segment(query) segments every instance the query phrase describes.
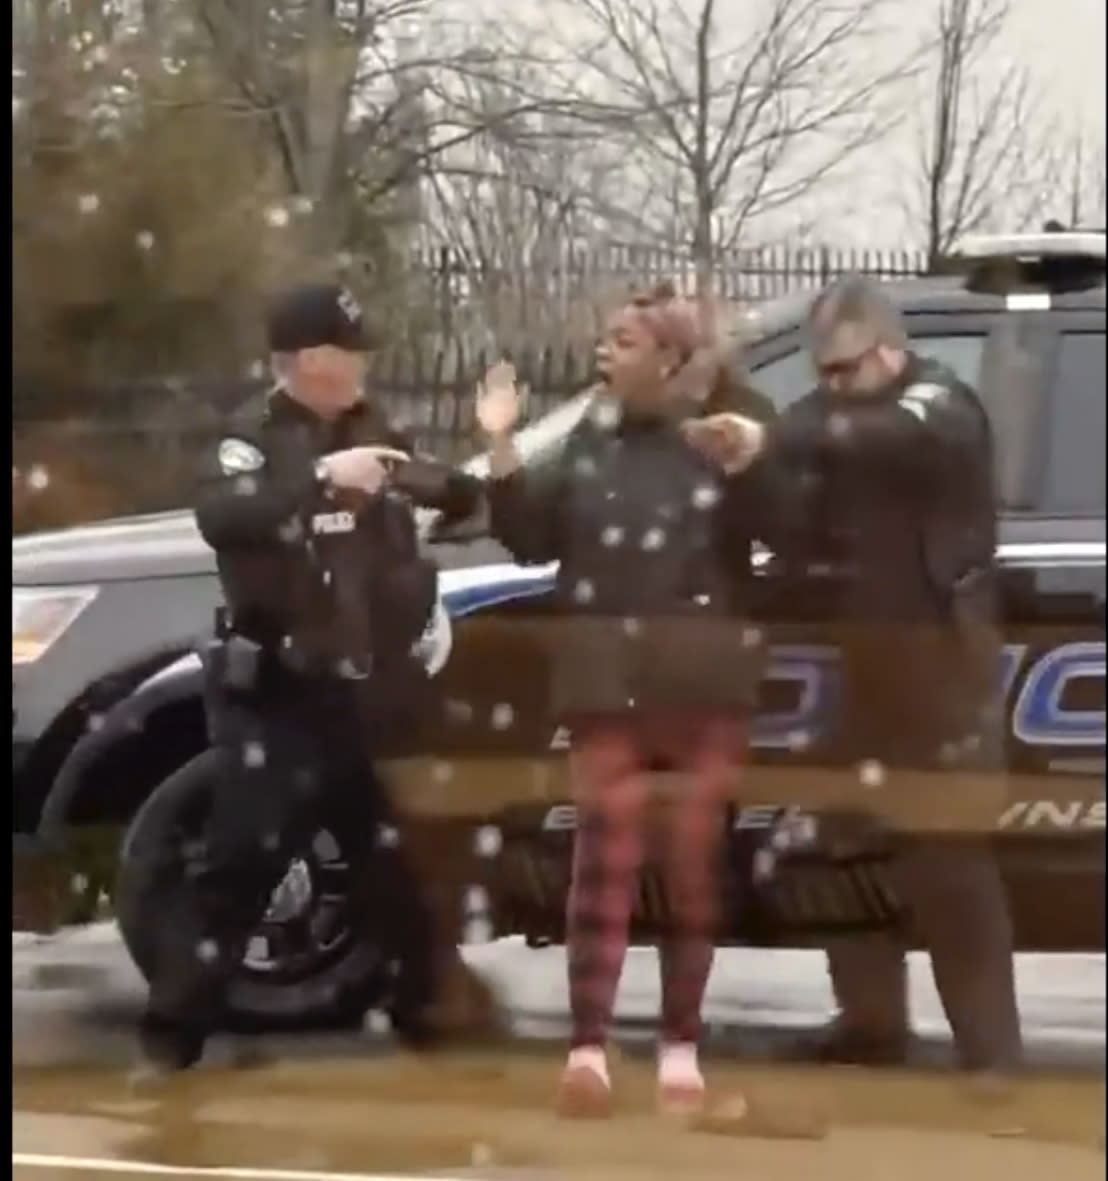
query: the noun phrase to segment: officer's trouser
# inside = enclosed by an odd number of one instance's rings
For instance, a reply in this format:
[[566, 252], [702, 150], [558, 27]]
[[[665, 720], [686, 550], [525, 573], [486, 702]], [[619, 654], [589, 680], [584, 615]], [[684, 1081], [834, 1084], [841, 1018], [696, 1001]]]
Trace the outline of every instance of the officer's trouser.
[[216, 783], [201, 855], [190, 877], [168, 884], [166, 895], [156, 900], [157, 954], [151, 977], [148, 1018], [189, 1027], [202, 1035], [214, 1031], [224, 1018], [229, 985], [243, 958], [248, 939], [266, 913], [273, 892], [296, 857], [316, 834], [322, 801], [326, 800], [327, 816], [374, 851], [354, 878], [355, 908], [401, 973], [397, 991], [416, 1012], [429, 1003], [433, 987], [431, 922], [401, 844], [391, 838], [391, 810], [363, 740], [358, 708], [350, 684], [326, 681], [313, 684], [310, 695], [265, 708], [220, 710], [212, 726], [225, 771]]
[[[898, 854], [891, 867], [892, 886], [910, 910], [918, 944], [930, 952], [935, 983], [953, 1033], [961, 1064], [970, 1069], [1002, 1069], [1017, 1066], [1022, 1049], [1013, 970], [1013, 935], [1006, 893], [993, 855], [983, 840], [922, 838]], [[854, 937], [840, 939], [828, 948], [829, 969], [843, 1027], [872, 1039], [903, 1039], [908, 1029], [905, 947], [888, 937]]]

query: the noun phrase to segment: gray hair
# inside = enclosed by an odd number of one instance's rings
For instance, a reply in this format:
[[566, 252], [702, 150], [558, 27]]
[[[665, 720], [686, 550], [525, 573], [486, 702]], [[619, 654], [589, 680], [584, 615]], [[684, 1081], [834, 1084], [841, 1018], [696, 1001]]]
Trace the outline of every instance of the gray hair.
[[862, 275], [852, 274], [836, 280], [826, 287], [814, 301], [809, 311], [809, 327], [813, 344], [817, 347], [826, 342], [837, 327], [851, 325], [874, 346], [902, 350], [908, 349], [909, 340], [903, 317], [898, 307], [883, 290], [880, 283]]

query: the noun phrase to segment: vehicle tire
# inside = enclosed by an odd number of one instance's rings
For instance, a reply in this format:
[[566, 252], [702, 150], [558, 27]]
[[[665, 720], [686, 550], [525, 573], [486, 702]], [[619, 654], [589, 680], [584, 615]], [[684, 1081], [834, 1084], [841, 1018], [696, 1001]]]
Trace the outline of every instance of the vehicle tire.
[[[249, 941], [247, 953], [231, 989], [228, 1026], [237, 1032], [346, 1027], [361, 1021], [367, 1010], [380, 1004], [386, 992], [387, 965], [379, 947], [372, 941], [369, 917], [356, 913], [348, 886], [372, 854], [373, 824], [358, 825], [339, 815], [341, 800], [320, 806], [319, 826], [307, 854], [291, 862], [288, 874], [274, 892], [266, 918]], [[219, 769], [217, 752], [207, 750], [176, 771], [155, 789], [135, 815], [121, 845], [115, 905], [117, 920], [126, 946], [140, 972], [148, 979], [159, 920], [159, 904], [187, 872], [190, 847], [198, 846]], [[283, 955], [270, 955], [279, 933]], [[342, 846], [334, 833], [342, 833]]]

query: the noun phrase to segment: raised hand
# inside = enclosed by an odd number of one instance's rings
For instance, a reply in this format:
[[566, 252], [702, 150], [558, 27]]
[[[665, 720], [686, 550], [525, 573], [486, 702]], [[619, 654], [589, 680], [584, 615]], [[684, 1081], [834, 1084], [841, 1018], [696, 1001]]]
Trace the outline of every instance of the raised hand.
[[518, 383], [514, 367], [508, 361], [501, 361], [490, 368], [477, 388], [475, 410], [476, 419], [482, 431], [491, 439], [504, 438], [514, 429], [522, 413], [523, 393]]

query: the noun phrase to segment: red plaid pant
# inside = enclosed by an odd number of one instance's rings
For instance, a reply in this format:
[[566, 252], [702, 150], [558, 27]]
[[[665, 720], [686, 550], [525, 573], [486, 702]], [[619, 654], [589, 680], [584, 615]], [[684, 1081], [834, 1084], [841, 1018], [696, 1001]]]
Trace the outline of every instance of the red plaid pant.
[[713, 957], [721, 885], [719, 875], [728, 789], [745, 749], [744, 727], [736, 718], [648, 713], [578, 720], [572, 728], [571, 774], [578, 819], [567, 913], [567, 955], [574, 1046], [605, 1043], [627, 946], [631, 914], [646, 846], [646, 815], [652, 770], [661, 764], [669, 775], [661, 800], [662, 872], [670, 924], [659, 944], [662, 992], [661, 1034], [666, 1041], [697, 1041], [700, 1031], [700, 1012]]

